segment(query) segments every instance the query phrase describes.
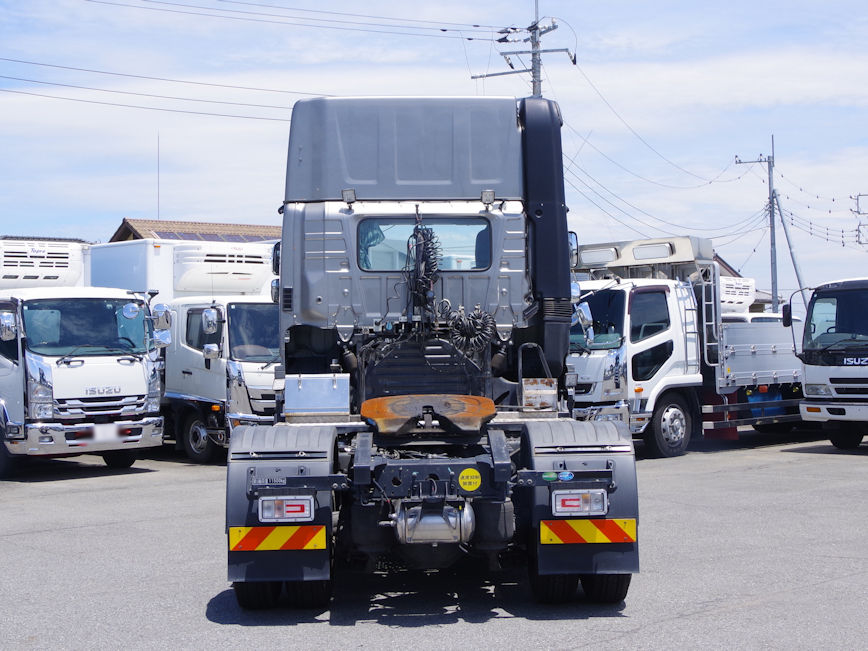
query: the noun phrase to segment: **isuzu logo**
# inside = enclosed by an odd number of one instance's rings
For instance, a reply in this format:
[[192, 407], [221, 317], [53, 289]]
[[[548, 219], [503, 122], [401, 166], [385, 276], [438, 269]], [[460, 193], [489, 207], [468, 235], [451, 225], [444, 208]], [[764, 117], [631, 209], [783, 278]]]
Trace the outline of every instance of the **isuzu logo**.
[[843, 357], [843, 365], [854, 365], [859, 366], [868, 365], [868, 357]]
[[121, 393], [121, 386], [101, 386], [97, 387], [85, 387], [85, 395], [90, 396], [99, 396], [119, 394]]

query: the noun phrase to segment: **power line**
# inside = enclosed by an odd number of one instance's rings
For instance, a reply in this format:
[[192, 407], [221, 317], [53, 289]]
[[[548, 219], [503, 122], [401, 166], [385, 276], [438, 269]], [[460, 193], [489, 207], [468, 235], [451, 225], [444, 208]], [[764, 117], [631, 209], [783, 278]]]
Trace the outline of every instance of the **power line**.
[[74, 71], [113, 76], [191, 85], [240, 90], [244, 90], [319, 97], [329, 97], [333, 96], [323, 93], [318, 93], [259, 87], [254, 87], [176, 79], [127, 73], [116, 72], [46, 63], [4, 57], [0, 57], [0, 61]]
[[567, 157], [575, 166], [579, 170], [595, 183], [618, 200], [622, 202], [631, 208], [650, 218], [672, 227], [687, 230], [703, 232], [710, 232], [724, 230], [730, 230], [739, 226], [745, 223], [756, 219], [756, 214], [736, 223], [718, 227], [709, 228], [693, 226], [687, 226], [669, 221], [658, 217], [650, 213], [621, 197], [611, 190], [576, 163], [574, 158]]
[[740, 180], [747, 174], [747, 171], [737, 176], [727, 179], [719, 178], [730, 169], [733, 164], [732, 160], [714, 177], [709, 181], [693, 185], [674, 185], [661, 182], [648, 178], [628, 168], [605, 153], [592, 143], [567, 122], [563, 123], [578, 136], [587, 145], [611, 163], [628, 174], [638, 179], [657, 186], [672, 189], [698, 189], [714, 183], [728, 183]]
[[294, 11], [302, 13], [310, 13], [372, 19], [393, 21], [421, 23], [439, 26], [430, 29], [439, 29], [444, 25], [451, 25], [460, 27], [493, 30], [505, 29], [509, 27], [502, 25], [490, 25], [470, 23], [463, 23], [406, 18], [395, 18], [384, 16], [380, 16], [323, 10], [316, 10], [263, 3], [247, 2], [243, 2], [239, 0], [216, 0], [219, 2], [230, 4], [264, 7], [281, 9], [287, 11]]
[[267, 105], [224, 101], [161, 95], [129, 91], [106, 89], [63, 83], [43, 81], [9, 76], [4, 75], [0, 75], [0, 79], [6, 79], [31, 83], [102, 92], [160, 99], [207, 103], [258, 108], [265, 108], [285, 110], [292, 110], [291, 106]]
[[563, 180], [569, 185], [602, 212], [618, 223], [631, 230], [644, 238], [648, 238], [649, 236], [619, 219], [612, 214], [589, 197], [571, 181], [566, 176]]
[[145, 106], [101, 101], [67, 97], [48, 95], [24, 91], [0, 88], [0, 92], [2, 92], [54, 99], [108, 106], [177, 113], [217, 117], [248, 119], [283, 122], [290, 122], [289, 118], [274, 118], [258, 116], [241, 115], [233, 114], [222, 114], [206, 112]]
[[[628, 218], [633, 220], [646, 227], [652, 229], [662, 232], [663, 234], [672, 236], [676, 234], [667, 231], [655, 225], [645, 222], [626, 211], [601, 194], [575, 173], [571, 171], [567, 173], [572, 175], [574, 179], [580, 183], [601, 200]], [[582, 194], [587, 200], [588, 195], [582, 192]], [[575, 185], [571, 183], [572, 187], [580, 191]], [[601, 207], [595, 202], [591, 202], [598, 207]], [[565, 182], [568, 176], [565, 174]]]
[[655, 148], [636, 131], [620, 114], [596, 86], [582, 68], [576, 62], [574, 66], [590, 86], [603, 102], [618, 119], [639, 141], [662, 160], [677, 169], [689, 175], [708, 183], [712, 181], [689, 170], [688, 170], [669, 159]]
[[[293, 21], [290, 17], [260, 12], [249, 12], [162, 1], [154, 0], [143, 0], [156, 4], [167, 5], [163, 7], [153, 7], [106, 0], [84, 0], [90, 3], [143, 10], [186, 15], [211, 17], [228, 20], [284, 25], [291, 25], [314, 28], [407, 36], [417, 36], [429, 38], [440, 38], [474, 40], [492, 40], [491, 38], [473, 37], [443, 33], [434, 33], [399, 31], [388, 29], [383, 30], [349, 26], [318, 24], [298, 21], [309, 21], [313, 19], [298, 19]], [[289, 18], [289, 20], [271, 20], [275, 17]], [[404, 26], [405, 29], [421, 29], [413, 26]], [[248, 15], [226, 15], [227, 13], [242, 14]], [[206, 13], [215, 11], [225, 13]], [[194, 9], [202, 11], [191, 11], [187, 9]], [[254, 16], [265, 16], [260, 19]]]

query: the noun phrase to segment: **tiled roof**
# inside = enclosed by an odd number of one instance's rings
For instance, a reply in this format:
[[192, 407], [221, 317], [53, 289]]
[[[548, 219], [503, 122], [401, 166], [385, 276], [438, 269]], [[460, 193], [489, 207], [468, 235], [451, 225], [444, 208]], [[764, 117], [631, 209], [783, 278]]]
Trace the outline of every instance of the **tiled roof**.
[[282, 226], [275, 225], [239, 224], [166, 220], [133, 219], [125, 218], [120, 226], [112, 236], [109, 242], [148, 238], [161, 239], [177, 239], [195, 241], [219, 241], [242, 242], [280, 239]]

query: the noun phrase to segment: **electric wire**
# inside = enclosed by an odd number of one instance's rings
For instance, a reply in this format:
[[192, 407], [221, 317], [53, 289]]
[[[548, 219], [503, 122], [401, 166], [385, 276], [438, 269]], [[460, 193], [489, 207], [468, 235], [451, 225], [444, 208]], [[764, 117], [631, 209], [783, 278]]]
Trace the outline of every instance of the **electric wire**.
[[738, 268], [735, 270], [740, 274], [742, 270], [747, 264], [756, 252], [768, 233], [770, 229], [766, 228], [763, 231], [759, 239], [754, 246], [751, 252]]
[[[750, 216], [739, 222], [717, 227], [710, 227], [689, 226], [672, 222], [658, 217], [644, 210], [632, 203], [621, 197], [608, 188], [579, 165], [575, 163], [575, 167], [578, 169], [596, 184], [615, 198], [631, 208], [650, 218], [658, 221], [668, 226], [687, 230], [703, 232], [711, 232], [725, 230], [729, 230], [736, 228], [744, 223], [754, 219], [755, 215]], [[576, 159], [567, 157], [574, 164]]]
[[641, 236], [645, 238], [649, 237], [648, 235], [631, 226], [625, 222], [621, 220], [601, 206], [574, 184], [569, 178], [565, 177], [564, 180], [569, 185], [588, 201], [595, 206], [602, 212], [618, 223]]
[[264, 3], [248, 2], [244, 2], [240, 0], [216, 0], [220, 3], [251, 6], [256, 6], [266, 8], [274, 8], [289, 11], [293, 11], [301, 13], [311, 13], [371, 19], [406, 22], [422, 23], [437, 26], [428, 29], [439, 29], [444, 25], [450, 25], [458, 27], [481, 29], [488, 31], [492, 30], [509, 29], [509, 26], [499, 25], [490, 25], [471, 23], [464, 23], [407, 18], [394, 18], [390, 17], [323, 10], [317, 10]]
[[58, 69], [112, 76], [182, 84], [239, 90], [243, 90], [321, 97], [333, 97], [329, 94], [258, 87], [254, 87], [186, 80], [109, 71], [76, 67], [10, 58], [0, 57], [0, 61]]
[[224, 114], [207, 112], [156, 107], [117, 103], [79, 98], [75, 98], [42, 94], [25, 91], [0, 88], [0, 92], [10, 93], [45, 98], [62, 100], [107, 106], [129, 108], [195, 115], [217, 117], [246, 119], [281, 122], [290, 122], [290, 118], [279, 118], [232, 114]]
[[687, 185], [677, 185], [665, 183], [648, 178], [628, 168], [611, 157], [597, 147], [583, 136], [573, 127], [568, 122], [563, 123], [580, 138], [586, 144], [608, 161], [623, 171], [632, 176], [647, 183], [670, 189], [696, 189], [704, 187], [713, 183], [728, 183], [740, 180], [747, 174], [747, 171], [737, 176], [727, 179], [719, 178], [728, 171], [734, 163], [732, 161], [728, 164], [713, 178], [710, 181], [699, 184]]
[[[306, 22], [312, 19], [300, 19], [274, 20], [270, 18], [279, 17], [290, 18], [284, 16], [264, 13], [225, 9], [195, 5], [154, 0], [143, 0], [155, 4], [165, 5], [161, 7], [154, 7], [107, 0], [84, 0], [96, 4], [184, 15], [201, 16], [229, 20], [282, 25], [291, 25], [324, 29], [407, 36], [488, 41], [493, 39], [489, 37], [484, 38], [444, 33], [434, 33], [399, 31], [392, 29], [376, 29], [338, 25], [314, 24]], [[407, 25], [406, 29], [419, 29]], [[248, 15], [225, 15], [228, 13]], [[225, 12], [223, 13], [208, 13], [206, 12]], [[189, 11], [194, 9], [202, 11]], [[254, 16], [264, 16], [259, 18]]]
[[31, 83], [38, 84], [55, 86], [100, 92], [152, 98], [182, 101], [207, 103], [256, 108], [264, 108], [284, 110], [292, 110], [292, 106], [268, 105], [193, 98], [189, 98], [120, 90], [106, 89], [70, 84], [55, 82], [50, 82], [4, 75], [0, 75], [0, 79], [6, 79]]

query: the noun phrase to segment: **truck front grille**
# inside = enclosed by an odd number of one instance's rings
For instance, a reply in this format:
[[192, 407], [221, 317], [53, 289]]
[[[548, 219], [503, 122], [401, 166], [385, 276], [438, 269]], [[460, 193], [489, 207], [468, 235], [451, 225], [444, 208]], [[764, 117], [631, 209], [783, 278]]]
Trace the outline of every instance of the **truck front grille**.
[[55, 411], [59, 419], [81, 422], [85, 421], [100, 422], [109, 422], [119, 416], [133, 416], [144, 413], [145, 395], [133, 395], [131, 396], [113, 397], [109, 399], [103, 396], [89, 398], [55, 399]]
[[261, 390], [248, 387], [248, 391], [251, 403], [251, 407], [254, 413], [258, 415], [273, 416], [275, 412], [275, 393], [271, 390]]

